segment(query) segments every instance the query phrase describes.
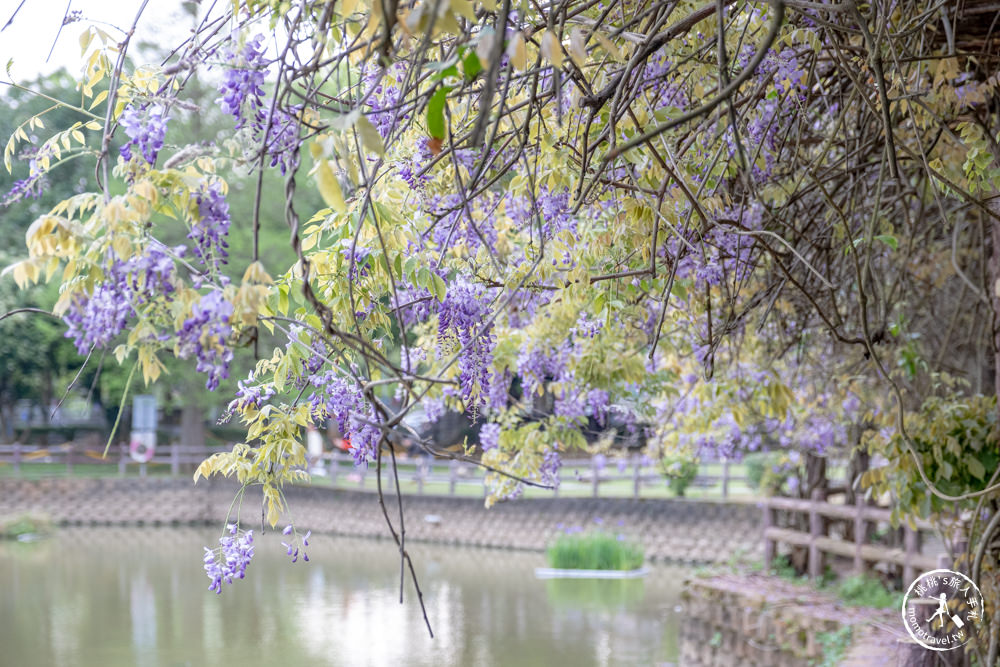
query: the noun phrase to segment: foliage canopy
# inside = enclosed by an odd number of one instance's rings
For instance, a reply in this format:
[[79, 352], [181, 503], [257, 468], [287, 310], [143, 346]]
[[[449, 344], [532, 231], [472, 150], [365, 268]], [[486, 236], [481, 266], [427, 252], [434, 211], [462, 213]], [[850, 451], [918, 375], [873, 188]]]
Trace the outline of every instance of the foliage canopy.
[[[465, 410], [484, 423], [475, 457], [492, 471], [489, 502], [516, 496], [524, 484], [550, 484], [566, 450], [585, 445], [580, 425], [657, 426], [654, 447], [665, 453], [795, 448], [819, 455], [848, 440], [848, 426], [899, 431], [898, 459], [921, 454], [905, 427], [908, 413], [939, 388], [995, 394], [998, 224], [997, 49], [976, 11], [917, 1], [853, 3], [658, 0], [529, 2], [452, 0], [296, 2], [249, 0], [199, 16], [198, 28], [160, 64], [133, 65], [126, 59], [129, 37], [89, 26], [80, 38], [86, 67], [72, 124], [49, 128], [37, 114], [17, 126], [3, 156], [8, 167], [19, 154], [32, 165], [11, 196], [26, 196], [46, 174], [79, 155], [97, 158], [98, 188], [65, 198], [27, 231], [28, 256], [7, 269], [20, 286], [53, 279], [62, 287], [54, 312], [65, 320], [80, 354], [105, 348], [149, 383], [164, 373], [164, 354], [193, 360], [211, 389], [227, 377], [235, 346], [256, 346], [261, 358], [230, 404], [230, 414], [248, 428], [245, 442], [203, 463], [196, 476], [222, 474], [263, 487], [268, 520], [279, 521], [282, 484], [302, 474], [304, 428], [333, 419], [350, 441], [357, 462], [381, 464], [383, 439], [417, 403], [433, 416], [446, 407]], [[208, 142], [178, 144], [178, 127], [194, 122], [210, 102], [187, 93], [199, 79], [213, 82], [233, 128]], [[949, 503], [996, 493], [981, 470], [997, 462], [975, 447], [961, 454], [967, 485], [939, 487], [916, 465], [924, 490]], [[295, 257], [289, 266], [268, 260], [259, 230], [284, 225]], [[226, 241], [234, 227], [251, 230], [252, 246], [237, 255]], [[255, 192], [233, 193], [232, 179], [257, 178]], [[252, 197], [251, 212], [236, 219], [230, 201]], [[323, 207], [302, 202], [301, 190], [318, 191]], [[264, 331], [279, 342], [259, 349]], [[280, 220], [264, 210], [280, 201]]]

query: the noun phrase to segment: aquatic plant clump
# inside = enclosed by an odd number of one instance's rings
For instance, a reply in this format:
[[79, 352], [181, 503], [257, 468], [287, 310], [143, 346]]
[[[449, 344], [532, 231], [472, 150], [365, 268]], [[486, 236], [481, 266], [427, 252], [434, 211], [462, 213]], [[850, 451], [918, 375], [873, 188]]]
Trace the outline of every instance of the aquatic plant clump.
[[622, 535], [613, 535], [602, 532], [577, 533], [572, 531], [558, 536], [545, 552], [550, 567], [561, 569], [602, 570], [625, 571], [639, 569], [644, 561], [644, 551], [642, 545], [627, 539]]

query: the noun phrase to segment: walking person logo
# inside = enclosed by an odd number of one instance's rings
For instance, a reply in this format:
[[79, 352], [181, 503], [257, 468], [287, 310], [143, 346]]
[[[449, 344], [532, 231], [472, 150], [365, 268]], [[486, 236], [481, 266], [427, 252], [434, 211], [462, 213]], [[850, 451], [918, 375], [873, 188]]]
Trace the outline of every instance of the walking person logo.
[[946, 569], [938, 569], [923, 574], [911, 584], [904, 598], [902, 608], [903, 621], [910, 636], [920, 645], [931, 650], [942, 651], [957, 649], [968, 643], [975, 634], [983, 619], [984, 607], [983, 598], [977, 586], [966, 575]]

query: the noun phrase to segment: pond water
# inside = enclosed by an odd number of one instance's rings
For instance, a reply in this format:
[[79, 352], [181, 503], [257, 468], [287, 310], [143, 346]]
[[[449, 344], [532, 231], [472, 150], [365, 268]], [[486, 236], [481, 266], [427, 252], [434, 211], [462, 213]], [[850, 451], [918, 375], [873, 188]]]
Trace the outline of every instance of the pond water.
[[533, 568], [545, 565], [542, 554], [417, 544], [410, 545], [435, 637], [429, 639], [408, 574], [403, 605], [399, 604], [399, 562], [391, 542], [317, 536], [310, 539], [310, 562], [291, 564], [280, 544], [280, 535], [255, 535], [255, 555], [245, 579], [224, 587], [221, 597], [209, 592], [201, 563], [202, 547], [217, 542], [218, 530], [187, 528], [64, 528], [53, 537], [36, 543], [0, 542], [0, 665], [23, 665], [167, 667], [185, 665], [346, 665], [488, 666], [499, 665], [663, 665], [676, 660], [680, 585], [686, 572], [680, 568], [655, 567], [645, 580], [617, 581], [575, 580], [538, 581]]

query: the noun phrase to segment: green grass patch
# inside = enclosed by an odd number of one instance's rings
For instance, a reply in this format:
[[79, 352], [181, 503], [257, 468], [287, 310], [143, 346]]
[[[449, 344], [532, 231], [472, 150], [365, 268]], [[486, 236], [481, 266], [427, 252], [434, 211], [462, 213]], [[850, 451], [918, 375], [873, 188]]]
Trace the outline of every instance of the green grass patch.
[[835, 667], [840, 664], [852, 640], [853, 626], [844, 626], [837, 630], [819, 633], [816, 637], [822, 652], [822, 658], [820, 662], [810, 661], [810, 664], [816, 667]]
[[878, 608], [902, 608], [903, 593], [888, 590], [879, 579], [866, 575], [856, 575], [847, 578], [838, 585], [836, 591], [839, 598], [846, 604], [850, 606], [858, 606]]
[[643, 565], [644, 553], [642, 546], [633, 542], [600, 532], [581, 534], [561, 534], [548, 548], [546, 554], [551, 567], [561, 569], [617, 570], [625, 571], [637, 569]]
[[35, 514], [25, 514], [5, 519], [0, 518], [0, 539], [17, 539], [23, 536], [32, 535], [44, 535], [52, 532], [52, 522], [46, 517]]

